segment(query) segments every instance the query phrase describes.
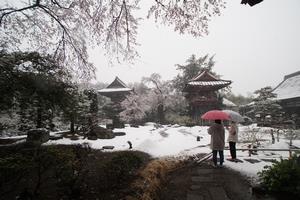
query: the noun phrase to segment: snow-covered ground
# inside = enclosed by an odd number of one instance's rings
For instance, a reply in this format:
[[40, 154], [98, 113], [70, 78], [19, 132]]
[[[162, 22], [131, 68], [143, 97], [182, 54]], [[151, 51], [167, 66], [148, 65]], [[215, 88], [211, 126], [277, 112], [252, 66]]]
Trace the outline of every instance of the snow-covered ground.
[[[183, 157], [197, 154], [198, 153], [207, 153], [211, 152], [209, 147], [210, 139], [210, 135], [207, 134], [207, 127], [196, 126], [192, 127], [188, 127], [176, 125], [164, 126], [157, 128], [154, 123], [148, 123], [144, 126], [137, 128], [127, 126], [123, 129], [114, 129], [114, 132], [124, 132], [127, 134], [123, 136], [117, 136], [112, 139], [104, 139], [92, 140], [84, 139], [79, 137], [79, 140], [73, 140], [66, 138], [47, 142], [46, 145], [57, 144], [79, 144], [88, 143], [93, 148], [98, 149], [102, 149], [103, 146], [114, 146], [114, 150], [104, 150], [108, 151], [129, 150], [128, 140], [132, 143], [133, 150], [138, 150], [148, 153], [154, 157], [163, 157], [168, 156]], [[247, 151], [237, 151], [237, 157], [244, 162], [238, 162], [238, 163], [227, 161], [226, 158], [230, 157], [229, 150], [225, 150], [225, 166], [241, 172], [242, 174], [247, 175], [251, 180], [256, 180], [257, 176], [257, 172], [262, 170], [265, 165], [271, 165], [270, 159], [280, 160], [280, 158], [288, 158], [290, 154], [286, 151], [258, 151], [256, 155], [249, 156]], [[254, 136], [259, 139], [260, 144], [259, 148], [278, 149], [289, 149], [289, 141], [282, 132], [279, 135], [279, 143], [276, 139], [277, 133], [274, 131], [275, 138], [275, 142], [273, 145], [269, 128], [258, 128], [255, 126], [240, 126], [239, 139], [241, 141], [237, 144], [237, 148], [247, 148], [249, 143], [244, 143], [254, 138]], [[293, 145], [300, 148], [300, 140], [294, 140]], [[197, 136], [200, 136], [200, 141], [197, 141]], [[226, 138], [228, 133], [226, 130]], [[229, 146], [227, 142], [225, 146]]]

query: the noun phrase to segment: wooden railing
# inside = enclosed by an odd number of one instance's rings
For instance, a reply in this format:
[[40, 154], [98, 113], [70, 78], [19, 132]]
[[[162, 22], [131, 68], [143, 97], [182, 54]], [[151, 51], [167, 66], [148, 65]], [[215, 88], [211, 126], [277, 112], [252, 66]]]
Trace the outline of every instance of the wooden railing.
[[[248, 154], [250, 158], [252, 154], [252, 153], [258, 151], [288, 151], [289, 153], [290, 158], [292, 156], [292, 152], [295, 151], [300, 151], [300, 149], [293, 148], [289, 149], [276, 149], [260, 148], [261, 149], [255, 148], [238, 148], [235, 150], [240, 151], [248, 151]], [[225, 150], [229, 150], [229, 148], [225, 148]]]

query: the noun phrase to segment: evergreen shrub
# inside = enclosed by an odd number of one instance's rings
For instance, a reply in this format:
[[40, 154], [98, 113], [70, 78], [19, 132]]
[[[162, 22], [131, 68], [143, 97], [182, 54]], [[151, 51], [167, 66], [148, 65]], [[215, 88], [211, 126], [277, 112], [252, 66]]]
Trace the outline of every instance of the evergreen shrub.
[[109, 186], [115, 186], [121, 184], [127, 180], [128, 179], [132, 178], [135, 172], [138, 168], [140, 168], [143, 163], [143, 161], [142, 157], [137, 154], [135, 154], [131, 152], [119, 152], [121, 153], [117, 155], [112, 158], [111, 161], [107, 163], [104, 167], [104, 170], [105, 174], [109, 177], [106, 177], [106, 181]]
[[258, 173], [258, 174], [263, 186], [265, 187], [267, 191], [275, 194], [288, 196], [299, 197], [300, 197], [300, 158], [295, 155], [290, 159], [282, 160], [281, 161], [277, 161], [271, 166], [265, 166], [264, 170]]
[[167, 118], [168, 123], [173, 124], [178, 124], [184, 126], [193, 126], [197, 125], [195, 121], [193, 120], [188, 116], [182, 116], [174, 114], [169, 114], [171, 115], [167, 115], [166, 120]]

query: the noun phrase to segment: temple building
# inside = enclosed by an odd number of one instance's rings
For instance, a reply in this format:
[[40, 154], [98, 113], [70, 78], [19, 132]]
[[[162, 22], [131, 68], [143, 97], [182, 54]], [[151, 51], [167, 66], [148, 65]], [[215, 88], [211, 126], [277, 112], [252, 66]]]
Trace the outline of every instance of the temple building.
[[295, 120], [297, 125], [300, 126], [300, 71], [297, 71], [297, 72], [284, 76], [284, 78], [282, 82], [278, 84], [278, 86], [274, 88], [273, 93], [277, 95], [276, 99], [279, 103], [287, 114], [292, 115], [290, 116], [295, 115]]
[[219, 90], [228, 86], [232, 83], [230, 80], [223, 80], [216, 77], [206, 70], [204, 70], [199, 74], [187, 83], [186, 83], [185, 87], [183, 91], [187, 100], [189, 104], [190, 110], [190, 114], [193, 119], [198, 120], [202, 114], [210, 110], [217, 109], [224, 109], [223, 99], [220, 95], [218, 91]]
[[116, 77], [114, 81], [109, 85], [105, 88], [104, 89], [98, 90], [98, 93], [104, 96], [109, 97], [112, 101], [116, 103], [117, 102], [122, 102], [126, 96], [127, 95], [132, 91], [132, 89], [127, 87], [126, 84], [117, 77]]
[[127, 95], [131, 93], [132, 89], [127, 87], [125, 83], [121, 81], [117, 76], [114, 81], [105, 88], [97, 91], [99, 94], [107, 97], [111, 99], [111, 103], [108, 104], [103, 108], [107, 118], [112, 119], [112, 123], [111, 125], [107, 125], [107, 128], [124, 128], [124, 123], [120, 120], [119, 113], [123, 111], [123, 109], [121, 105], [121, 102], [125, 99]]

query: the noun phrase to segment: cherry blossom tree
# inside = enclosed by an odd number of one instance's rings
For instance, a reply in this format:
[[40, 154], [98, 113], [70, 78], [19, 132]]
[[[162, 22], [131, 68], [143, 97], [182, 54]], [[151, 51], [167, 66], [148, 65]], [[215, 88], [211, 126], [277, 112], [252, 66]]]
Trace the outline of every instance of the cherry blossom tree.
[[150, 86], [151, 90], [149, 91], [148, 96], [147, 98], [151, 105], [150, 104], [151, 109], [156, 111], [157, 115], [157, 121], [160, 123], [165, 123], [165, 114], [168, 108], [169, 108], [172, 101], [172, 97], [171, 95], [174, 90], [172, 86], [171, 81], [165, 81], [161, 80], [161, 76], [156, 73], [154, 73], [149, 76], [151, 77], [145, 77], [141, 80]]
[[[10, 51], [14, 51], [19, 50], [26, 51], [30, 50], [53, 55], [53, 57], [59, 64], [63, 64], [71, 71], [80, 77], [90, 78], [93, 77], [95, 68], [88, 58], [88, 51], [89, 47], [98, 45], [105, 49], [108, 54], [114, 56], [119, 61], [133, 61], [138, 55], [136, 48], [138, 44], [137, 39], [137, 32], [140, 21], [144, 16], [137, 12], [142, 7], [141, 0], [41, 0], [30, 0], [26, 1], [7, 1], [0, 4], [0, 42], [1, 48], [6, 48]], [[173, 27], [176, 32], [190, 34], [196, 37], [208, 34], [208, 23], [213, 16], [218, 15], [225, 6], [224, 0], [153, 0], [151, 6], [145, 16], [148, 18], [154, 17], [155, 21]]]
[[150, 109], [150, 105], [148, 99], [147, 101], [147, 96], [144, 95], [132, 94], [128, 96], [127, 96], [125, 100], [121, 103], [121, 105], [124, 109], [120, 114], [121, 119], [126, 122], [136, 124], [140, 123], [146, 115], [146, 114]]

